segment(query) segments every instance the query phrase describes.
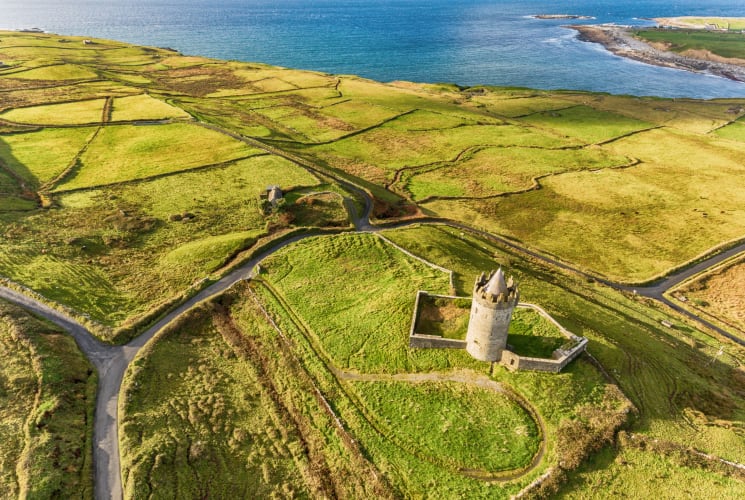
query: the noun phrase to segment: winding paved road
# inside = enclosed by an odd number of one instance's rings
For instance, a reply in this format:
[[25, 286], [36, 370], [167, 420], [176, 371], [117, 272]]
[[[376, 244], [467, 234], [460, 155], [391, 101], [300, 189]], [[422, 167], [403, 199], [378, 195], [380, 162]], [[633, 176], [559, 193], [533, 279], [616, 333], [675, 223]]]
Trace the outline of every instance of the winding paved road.
[[[95, 493], [95, 499], [121, 499], [123, 494], [118, 434], [118, 400], [124, 373], [141, 348], [160, 331], [180, 315], [200, 302], [223, 292], [239, 280], [250, 278], [253, 268], [261, 261], [281, 248], [316, 234], [308, 233], [289, 238], [266, 250], [186, 301], [163, 317], [139, 336], [125, 345], [113, 346], [100, 342], [82, 325], [60, 312], [34, 299], [7, 287], [0, 286], [0, 297], [52, 322], [68, 332], [98, 371], [98, 383], [93, 436], [94, 448], [93, 452]], [[557, 267], [594, 279], [619, 290], [628, 291], [635, 290], [638, 294], [659, 300], [676, 310], [744, 346], [743, 341], [676, 305], [664, 297], [663, 293], [672, 286], [745, 250], [745, 242], [677, 273], [651, 286], [634, 288], [598, 278], [552, 258], [525, 248], [510, 240], [460, 223], [438, 218], [424, 218], [388, 225], [390, 229], [425, 223], [438, 223], [471, 232]], [[375, 232], [384, 228], [371, 225], [369, 219], [373, 206], [371, 197], [365, 190], [336, 174], [317, 167], [305, 159], [257, 141], [243, 137], [212, 125], [200, 124], [205, 127], [224, 133], [253, 146], [282, 157], [322, 176], [331, 178], [364, 200], [364, 213], [358, 217], [353, 201], [347, 198], [345, 202], [357, 232]]]

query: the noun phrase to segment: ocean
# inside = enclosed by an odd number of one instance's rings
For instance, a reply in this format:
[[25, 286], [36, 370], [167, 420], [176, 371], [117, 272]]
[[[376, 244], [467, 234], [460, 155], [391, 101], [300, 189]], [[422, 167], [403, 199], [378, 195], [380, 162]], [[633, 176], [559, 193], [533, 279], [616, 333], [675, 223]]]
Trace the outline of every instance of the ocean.
[[[716, 77], [651, 66], [612, 55], [598, 45], [578, 41], [575, 32], [561, 26], [569, 22], [588, 23], [649, 24], [645, 18], [691, 15], [743, 16], [742, 0], [637, 0], [566, 0], [562, 2], [539, 0], [129, 0], [0, 0], [0, 29], [38, 28], [61, 34], [109, 38], [137, 44], [174, 48], [184, 53], [226, 59], [263, 62], [276, 65], [342, 74], [354, 74], [382, 81], [452, 82], [462, 85], [489, 85], [600, 91], [621, 94], [703, 98], [745, 97], [745, 84]], [[566, 14], [594, 16], [592, 21], [538, 20], [529, 16], [537, 14]]]

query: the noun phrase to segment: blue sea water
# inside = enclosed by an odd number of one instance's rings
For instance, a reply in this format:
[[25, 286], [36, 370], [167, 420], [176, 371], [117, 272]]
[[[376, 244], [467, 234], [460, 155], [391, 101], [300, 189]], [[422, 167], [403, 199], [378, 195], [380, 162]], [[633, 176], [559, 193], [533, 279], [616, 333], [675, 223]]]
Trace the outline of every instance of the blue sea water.
[[651, 66], [614, 56], [598, 45], [577, 41], [575, 32], [561, 26], [570, 21], [533, 19], [532, 14], [553, 13], [595, 16], [595, 23], [646, 24], [643, 18], [694, 15], [745, 16], [742, 0], [596, 0], [247, 0], [0, 0], [0, 28], [11, 29], [38, 27], [55, 33], [108, 38], [139, 44], [174, 48], [184, 53], [346, 74], [355, 74], [383, 81], [406, 80], [429, 82], [452, 82], [464, 85], [484, 84], [552, 89], [578, 89], [625, 94], [708, 98], [745, 96], [745, 84], [716, 77]]

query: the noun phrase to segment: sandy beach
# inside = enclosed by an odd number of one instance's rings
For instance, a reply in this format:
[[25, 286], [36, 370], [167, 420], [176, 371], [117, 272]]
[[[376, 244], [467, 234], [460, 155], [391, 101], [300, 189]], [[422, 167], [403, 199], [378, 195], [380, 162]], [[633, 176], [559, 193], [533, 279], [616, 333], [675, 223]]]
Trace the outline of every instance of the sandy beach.
[[569, 27], [578, 31], [580, 40], [590, 42], [602, 44], [606, 49], [617, 55], [649, 64], [720, 76], [736, 81], [745, 82], [745, 60], [737, 59], [729, 59], [717, 56], [707, 51], [690, 51], [680, 54], [665, 50], [663, 46], [652, 45], [633, 37], [626, 27], [611, 25], [574, 25]]

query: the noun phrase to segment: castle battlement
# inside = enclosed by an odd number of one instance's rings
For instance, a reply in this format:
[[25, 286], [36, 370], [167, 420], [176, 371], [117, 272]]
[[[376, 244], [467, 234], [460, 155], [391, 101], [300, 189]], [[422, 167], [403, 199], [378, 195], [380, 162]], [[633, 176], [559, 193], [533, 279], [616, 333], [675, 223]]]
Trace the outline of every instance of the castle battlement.
[[510, 277], [507, 281], [500, 267], [496, 272], [492, 272], [487, 276], [483, 272], [475, 282], [474, 287], [473, 297], [481, 302], [485, 304], [501, 304], [505, 306], [516, 305], [519, 301], [519, 291], [512, 277]]

